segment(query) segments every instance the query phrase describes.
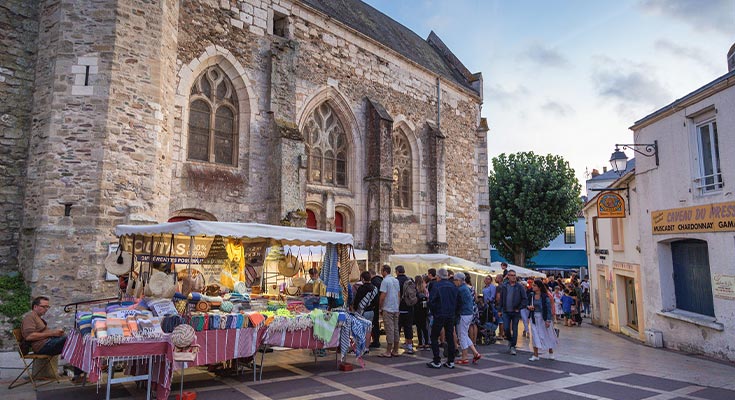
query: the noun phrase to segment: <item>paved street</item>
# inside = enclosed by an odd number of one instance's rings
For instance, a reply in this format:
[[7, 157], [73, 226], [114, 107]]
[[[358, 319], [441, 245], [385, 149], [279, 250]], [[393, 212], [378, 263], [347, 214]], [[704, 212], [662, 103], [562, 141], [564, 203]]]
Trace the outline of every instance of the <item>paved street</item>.
[[[352, 372], [336, 372], [334, 357], [326, 357], [315, 363], [308, 352], [299, 350], [268, 353], [262, 382], [253, 383], [251, 374], [230, 378], [219, 378], [197, 369], [186, 370], [185, 390], [197, 391], [199, 400], [214, 399], [372, 399], [426, 399], [437, 400], [462, 399], [653, 399], [735, 399], [735, 366], [643, 346], [587, 324], [578, 328], [561, 328], [561, 346], [555, 361], [528, 362], [529, 353], [520, 350], [517, 356], [505, 355], [505, 345], [479, 346], [484, 357], [477, 366], [459, 366], [455, 369], [429, 369], [425, 365], [430, 353], [426, 351], [391, 359], [385, 359], [372, 355], [366, 357], [366, 369], [357, 368]], [[27, 386], [9, 391], [4, 384], [0, 392], [1, 399], [78, 400], [103, 398], [104, 386], [98, 394], [96, 385], [77, 387], [65, 384], [46, 386], [35, 395]], [[132, 385], [115, 385], [113, 392], [114, 399], [144, 399], [144, 393]], [[177, 393], [179, 378], [176, 374], [171, 399]], [[528, 349], [527, 340], [518, 349]]]

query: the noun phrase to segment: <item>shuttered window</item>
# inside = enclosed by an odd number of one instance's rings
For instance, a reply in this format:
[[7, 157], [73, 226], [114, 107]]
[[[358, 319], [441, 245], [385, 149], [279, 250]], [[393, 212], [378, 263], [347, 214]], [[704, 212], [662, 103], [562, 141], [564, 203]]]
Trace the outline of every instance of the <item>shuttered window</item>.
[[699, 240], [682, 240], [671, 243], [674, 282], [676, 301], [676, 308], [700, 314], [714, 317], [714, 308], [707, 242]]

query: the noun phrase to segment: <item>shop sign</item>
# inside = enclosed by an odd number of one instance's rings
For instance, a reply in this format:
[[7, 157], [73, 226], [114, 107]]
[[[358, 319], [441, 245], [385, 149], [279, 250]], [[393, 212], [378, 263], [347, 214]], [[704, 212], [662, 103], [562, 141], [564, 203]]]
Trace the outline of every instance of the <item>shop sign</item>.
[[597, 203], [597, 213], [598, 218], [625, 218], [625, 202], [622, 196], [614, 192], [604, 192], [600, 194]]
[[715, 274], [712, 279], [713, 283], [713, 287], [714, 297], [729, 300], [735, 300], [735, 276], [727, 275]]
[[[190, 262], [190, 248], [191, 238], [188, 236], [174, 236], [172, 243], [171, 235], [149, 236], [141, 236], [135, 238], [135, 246], [133, 246], [133, 236], [125, 236], [122, 240], [124, 251], [133, 253], [133, 249], [137, 260], [143, 262], [172, 262], [176, 264], [186, 264]], [[213, 237], [194, 237], [194, 246], [191, 252], [191, 264], [200, 264], [207, 255], [211, 246], [213, 241]]]
[[651, 213], [653, 234], [696, 233], [735, 231], [735, 202], [727, 202], [707, 205], [673, 209], [655, 211]]
[[613, 268], [615, 269], [629, 271], [634, 271], [637, 269], [638, 265], [630, 263], [618, 262], [614, 262], [613, 264]]

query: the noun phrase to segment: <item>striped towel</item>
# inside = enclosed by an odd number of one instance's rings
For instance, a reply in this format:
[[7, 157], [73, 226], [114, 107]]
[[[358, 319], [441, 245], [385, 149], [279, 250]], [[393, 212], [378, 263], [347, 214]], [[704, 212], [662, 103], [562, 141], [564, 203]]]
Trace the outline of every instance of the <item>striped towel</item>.
[[339, 263], [339, 278], [340, 284], [345, 302], [349, 302], [348, 288], [350, 284], [349, 280], [353, 264], [350, 258], [350, 249], [348, 245], [337, 244]]
[[350, 339], [351, 335], [351, 328], [353, 319], [349, 314], [345, 313], [346, 317], [345, 321], [341, 329], [340, 334], [340, 350], [341, 358], [344, 362], [346, 356], [349, 351], [351, 343]]
[[328, 244], [326, 248], [325, 263], [323, 269], [328, 268], [328, 278], [325, 282], [326, 286], [326, 293], [327, 297], [338, 298], [342, 289], [340, 285], [340, 281], [338, 265], [338, 255], [336, 246], [332, 244]]
[[366, 319], [356, 315], [350, 314], [349, 313], [348, 320], [351, 319], [350, 324], [352, 337], [355, 343], [356, 348], [355, 353], [358, 358], [362, 355], [365, 349], [366, 345], [366, 339], [368, 332], [370, 332], [372, 328], [372, 322]]

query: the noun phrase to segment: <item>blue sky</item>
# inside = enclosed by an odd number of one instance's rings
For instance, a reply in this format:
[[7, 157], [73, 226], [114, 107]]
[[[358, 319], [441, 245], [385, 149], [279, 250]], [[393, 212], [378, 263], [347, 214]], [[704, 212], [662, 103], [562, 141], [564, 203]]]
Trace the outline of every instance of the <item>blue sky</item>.
[[628, 128], [637, 120], [696, 89], [727, 72], [726, 53], [735, 40], [735, 0], [623, 0], [619, 1], [443, 0], [365, 0], [370, 4], [425, 38], [434, 30], [472, 72], [482, 72], [484, 80], [483, 116], [487, 117], [490, 128], [488, 141], [490, 158], [502, 153], [529, 151], [562, 155], [575, 170], [578, 178], [584, 183], [585, 171], [606, 166], [616, 143], [633, 143], [633, 134]]

